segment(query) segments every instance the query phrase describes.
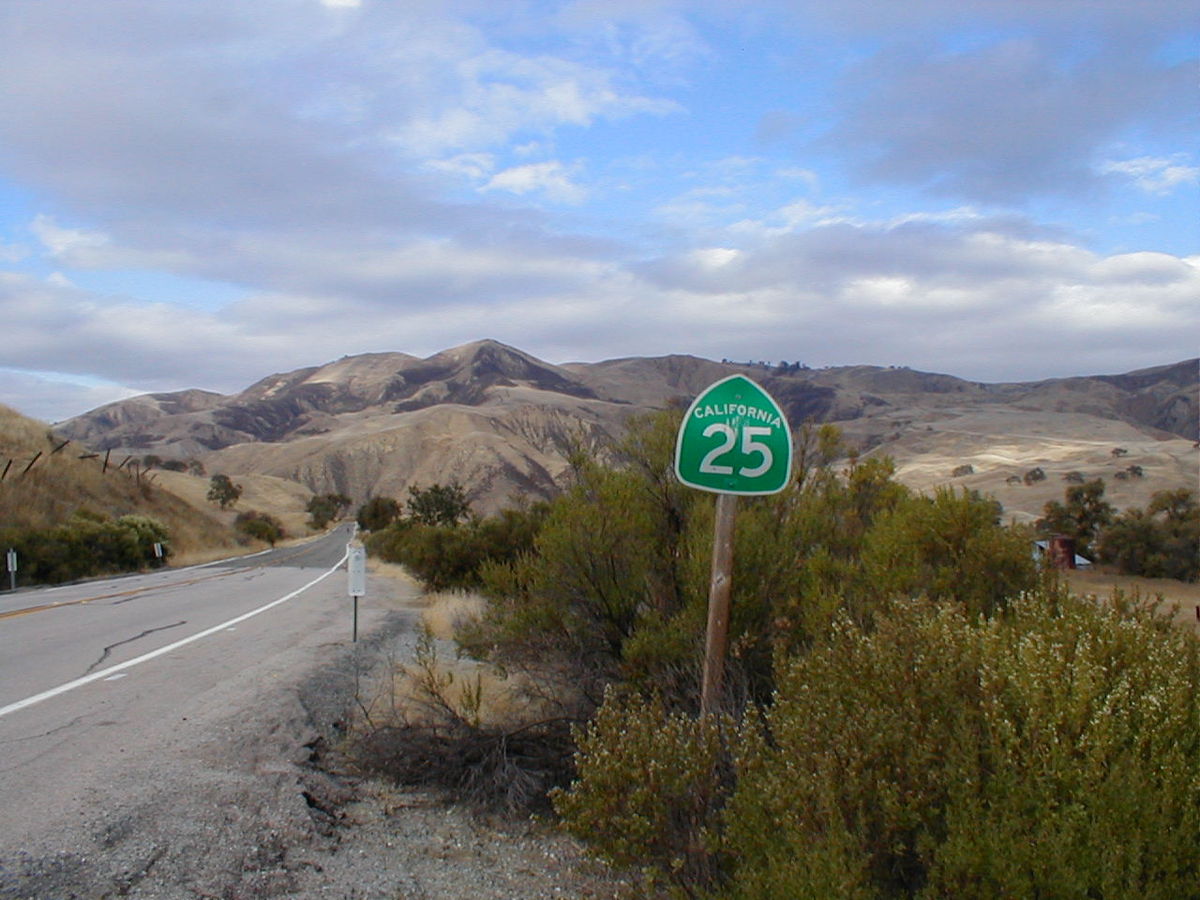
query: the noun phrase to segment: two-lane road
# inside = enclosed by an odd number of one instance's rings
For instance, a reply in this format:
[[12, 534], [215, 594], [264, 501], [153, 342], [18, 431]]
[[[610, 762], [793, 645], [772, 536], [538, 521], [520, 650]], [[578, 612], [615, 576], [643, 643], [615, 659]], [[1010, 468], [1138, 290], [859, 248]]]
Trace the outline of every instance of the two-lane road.
[[47, 693], [194, 636], [244, 615], [327, 574], [341, 562], [352, 530], [345, 526], [314, 542], [188, 570], [163, 570], [155, 573], [6, 595], [0, 603], [0, 720]]
[[[0, 601], [0, 811], [0, 897], [15, 860], [85, 859], [109, 846], [114, 809], [124, 817], [157, 822], [156, 791], [178, 798], [182, 782], [213, 765], [224, 740], [236, 743], [244, 722], [246, 734], [275, 713], [287, 688], [348, 651], [352, 615], [342, 559], [352, 530], [345, 526], [313, 542], [207, 566], [6, 595]], [[385, 619], [386, 613], [370, 602], [363, 604], [361, 627], [365, 633]], [[168, 839], [146, 833], [138, 839], [157, 844]]]

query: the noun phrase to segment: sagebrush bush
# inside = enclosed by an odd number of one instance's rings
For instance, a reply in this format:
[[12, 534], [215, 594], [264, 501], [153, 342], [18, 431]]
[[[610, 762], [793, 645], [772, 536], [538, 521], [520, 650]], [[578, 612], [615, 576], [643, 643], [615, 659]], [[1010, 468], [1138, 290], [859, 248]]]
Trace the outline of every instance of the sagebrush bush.
[[268, 543], [274, 548], [277, 541], [282, 539], [287, 535], [279, 519], [270, 514], [248, 509], [238, 514], [235, 520], [235, 530], [250, 538]]
[[384, 560], [405, 565], [430, 591], [471, 590], [481, 587], [483, 568], [490, 563], [504, 563], [531, 549], [545, 513], [544, 505], [535, 505], [529, 508], [504, 510], [496, 516], [473, 520], [464, 524], [425, 524], [409, 519], [398, 520], [368, 536], [366, 543], [370, 553]]
[[827, 640], [780, 666], [775, 704], [736, 726], [727, 718], [701, 719], [667, 711], [661, 703], [612, 692], [579, 742], [576, 783], [555, 800], [567, 828], [611, 862], [641, 869], [682, 895], [765, 900], [780, 898], [964, 898], [1029, 897], [1179, 898], [1197, 896], [1200, 868], [1200, 640], [1147, 609], [1120, 599], [1100, 605], [1046, 588], [1012, 600], [1005, 613], [983, 620], [958, 605], [912, 600], [879, 611], [870, 630], [841, 615]]

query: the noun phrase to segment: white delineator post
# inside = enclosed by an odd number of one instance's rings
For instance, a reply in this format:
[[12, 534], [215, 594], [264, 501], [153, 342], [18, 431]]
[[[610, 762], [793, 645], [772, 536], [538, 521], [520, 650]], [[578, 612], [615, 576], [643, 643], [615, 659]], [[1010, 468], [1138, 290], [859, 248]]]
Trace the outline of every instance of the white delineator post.
[[353, 599], [353, 615], [352, 638], [353, 642], [357, 642], [358, 623], [358, 605], [360, 597], [365, 596], [366, 590], [366, 551], [364, 546], [356, 541], [347, 546], [348, 592]]

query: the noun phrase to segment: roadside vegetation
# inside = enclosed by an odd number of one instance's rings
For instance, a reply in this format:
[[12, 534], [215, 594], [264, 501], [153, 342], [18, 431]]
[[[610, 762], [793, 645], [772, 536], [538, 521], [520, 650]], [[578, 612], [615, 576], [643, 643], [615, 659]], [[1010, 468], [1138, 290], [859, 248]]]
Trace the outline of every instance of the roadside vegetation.
[[[0, 548], [16, 550], [21, 583], [53, 584], [89, 577], [139, 570], [162, 564], [169, 552], [169, 532], [163, 523], [149, 516], [130, 514], [113, 519], [82, 508], [66, 522], [46, 528], [0, 527]], [[155, 552], [156, 543], [163, 554], [161, 559]]]
[[[422, 701], [363, 737], [364, 763], [407, 783], [439, 784], [456, 795], [501, 808], [535, 808], [548, 795], [564, 826], [601, 858], [642, 874], [647, 893], [691, 898], [1097, 896], [1188, 897], [1200, 875], [1200, 643], [1141, 598], [1079, 599], [1031, 558], [1032, 529], [1005, 526], [997, 503], [963, 490], [919, 496], [895, 482], [887, 459], [850, 460], [833, 427], [805, 427], [798, 436], [795, 478], [783, 494], [740, 501], [736, 533], [733, 611], [722, 710], [700, 718], [698, 707], [712, 536], [712, 497], [680, 487], [670, 471], [677, 413], [641, 419], [607, 461], [577, 453], [570, 489], [545, 507], [449, 524], [420, 524], [404, 512], [370, 537], [371, 552], [406, 565], [430, 587], [474, 589], [482, 600], [454, 629], [457, 651], [475, 662], [474, 675], [447, 679], [431, 637], [412, 671]], [[1196, 556], [1195, 500], [1182, 494], [1158, 497], [1145, 510], [1107, 516], [1097, 486], [1071, 484], [1064, 503], [1046, 510], [1057, 526], [1076, 521], [1102, 557], [1124, 541], [1121, 528], [1141, 528], [1168, 558]]]
[[252, 510], [248, 510], [238, 514], [235, 520], [235, 528], [237, 532], [251, 539], [267, 543], [272, 547], [279, 541], [286, 537], [286, 533], [278, 518], [269, 514]]

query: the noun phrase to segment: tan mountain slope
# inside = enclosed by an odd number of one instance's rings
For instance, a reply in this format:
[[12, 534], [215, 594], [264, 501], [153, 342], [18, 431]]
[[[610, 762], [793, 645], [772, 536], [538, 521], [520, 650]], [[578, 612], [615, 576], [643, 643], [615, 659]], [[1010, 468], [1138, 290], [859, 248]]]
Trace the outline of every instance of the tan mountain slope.
[[[62, 433], [104, 448], [203, 460], [209, 471], [245, 478], [257, 473], [297, 482], [312, 491], [345, 493], [357, 502], [379, 494], [405, 499], [408, 487], [457, 480], [467, 487], [478, 512], [490, 512], [510, 502], [513, 496], [546, 497], [561, 486], [572, 441], [599, 446], [621, 434], [630, 415], [688, 400], [713, 381], [738, 371], [752, 376], [778, 399], [795, 427], [807, 420], [837, 422], [863, 452], [891, 453], [900, 464], [901, 477], [922, 488], [949, 482], [991, 490], [1016, 513], [1036, 514], [1048, 490], [1061, 497], [1061, 476], [1071, 471], [1112, 476], [1120, 469], [1101, 458], [1116, 445], [1130, 452], [1123, 466], [1142, 465], [1146, 476], [1111, 486], [1111, 493], [1125, 502], [1142, 502], [1156, 488], [1196, 483], [1187, 452], [1197, 436], [1197, 361], [1121, 375], [993, 386], [911, 369], [860, 366], [810, 370], [797, 363], [743, 364], [677, 356], [552, 365], [511, 347], [485, 339], [421, 359], [400, 353], [368, 354], [265, 378], [236, 396], [220, 397], [202, 392], [154, 395], [110, 405], [62, 424]], [[1032, 490], [1015, 491], [1004, 479], [1041, 465], [1049, 475]], [[972, 464], [974, 481], [952, 477], [955, 467]]]

